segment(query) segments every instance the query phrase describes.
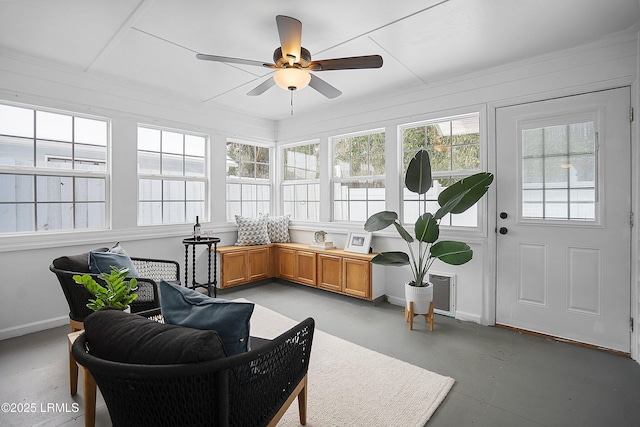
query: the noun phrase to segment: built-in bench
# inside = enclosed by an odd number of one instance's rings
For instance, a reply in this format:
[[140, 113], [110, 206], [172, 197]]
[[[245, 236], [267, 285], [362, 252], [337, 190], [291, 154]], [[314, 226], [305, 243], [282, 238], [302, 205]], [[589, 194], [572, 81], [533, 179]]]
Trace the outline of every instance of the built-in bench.
[[371, 301], [381, 298], [384, 294], [383, 274], [378, 270], [379, 266], [372, 264], [371, 260], [376, 254], [363, 254], [348, 252], [341, 249], [324, 249], [310, 248], [308, 244], [294, 243], [272, 243], [267, 245], [245, 246], [223, 246], [217, 248], [220, 259], [220, 288], [227, 288], [270, 278], [277, 278], [360, 298]]

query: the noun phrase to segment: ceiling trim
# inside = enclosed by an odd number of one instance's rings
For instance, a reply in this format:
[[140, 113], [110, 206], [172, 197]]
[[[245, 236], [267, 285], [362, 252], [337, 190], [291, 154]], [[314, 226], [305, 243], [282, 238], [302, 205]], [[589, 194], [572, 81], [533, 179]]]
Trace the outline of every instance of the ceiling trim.
[[129, 16], [118, 30], [91, 62], [84, 70], [86, 72], [90, 70], [96, 62], [97, 62], [113, 48], [120, 40], [124, 38], [126, 34], [130, 29], [138, 20], [157, 0], [143, 0], [133, 13]]

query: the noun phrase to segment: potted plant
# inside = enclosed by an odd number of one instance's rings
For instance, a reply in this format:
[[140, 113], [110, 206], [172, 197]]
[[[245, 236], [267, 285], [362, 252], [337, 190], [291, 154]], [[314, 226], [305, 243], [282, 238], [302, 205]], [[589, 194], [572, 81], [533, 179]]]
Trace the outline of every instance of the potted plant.
[[95, 296], [95, 299], [90, 299], [87, 307], [94, 311], [97, 311], [104, 307], [112, 307], [120, 310], [127, 311], [130, 304], [139, 296], [133, 292], [137, 289], [137, 281], [134, 277], [129, 280], [125, 280], [130, 269], [124, 268], [111, 267], [110, 273], [102, 273], [98, 277], [105, 282], [106, 287], [102, 286], [90, 274], [78, 275], [74, 275], [73, 278], [75, 282], [84, 286], [89, 292]]
[[[441, 192], [438, 198], [439, 209], [434, 213], [421, 213], [414, 224], [414, 237], [407, 231], [398, 220], [398, 213], [391, 211], [383, 211], [370, 216], [363, 227], [369, 232], [379, 231], [393, 224], [400, 235], [407, 242], [408, 253], [397, 251], [383, 252], [375, 256], [371, 261], [376, 264], [394, 266], [410, 265], [414, 279], [405, 284], [405, 297], [407, 310], [413, 301], [413, 314], [428, 314], [433, 295], [433, 286], [428, 280], [428, 272], [434, 261], [438, 259], [448, 264], [457, 265], [465, 264], [472, 259], [473, 251], [466, 243], [447, 240], [439, 240], [439, 222], [445, 215], [462, 213], [475, 204], [487, 191], [493, 180], [493, 173], [481, 172], [462, 179]], [[419, 200], [426, 201], [426, 194], [432, 185], [431, 165], [427, 151], [423, 149], [416, 154], [409, 163], [405, 177], [405, 185], [408, 190], [418, 194]]]

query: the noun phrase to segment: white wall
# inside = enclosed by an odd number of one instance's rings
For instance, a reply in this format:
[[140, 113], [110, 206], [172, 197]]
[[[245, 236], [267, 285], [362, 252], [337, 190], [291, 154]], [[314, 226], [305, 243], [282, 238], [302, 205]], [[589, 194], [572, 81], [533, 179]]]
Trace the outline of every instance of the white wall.
[[[67, 322], [67, 307], [54, 275], [47, 270], [52, 259], [62, 254], [73, 254], [120, 240], [131, 255], [185, 260], [180, 240], [191, 231], [189, 226], [153, 227], [137, 228], [135, 224], [136, 198], [135, 145], [135, 126], [139, 122], [211, 134], [212, 202], [210, 208], [212, 224], [204, 224], [204, 228], [213, 227], [227, 245], [234, 242], [236, 232], [224, 220], [224, 144], [228, 136], [251, 141], [286, 143], [319, 139], [326, 157], [329, 136], [385, 126], [387, 137], [387, 173], [388, 209], [399, 210], [400, 179], [396, 125], [481, 108], [486, 145], [484, 161], [489, 171], [495, 171], [495, 143], [494, 114], [496, 107], [632, 84], [637, 101], [638, 48], [637, 33], [626, 33], [563, 52], [432, 83], [426, 87], [401, 93], [382, 93], [360, 104], [334, 108], [312, 115], [293, 117], [277, 124], [200, 104], [126, 86], [121, 82], [93, 76], [0, 51], [0, 99], [113, 118], [114, 201], [112, 230], [101, 232], [0, 238], [0, 267], [5, 280], [0, 289], [0, 339]], [[437, 271], [450, 271], [458, 274], [457, 317], [492, 325], [495, 316], [495, 188], [487, 197], [487, 214], [480, 232], [448, 236], [469, 242], [474, 250], [474, 261], [461, 267], [435, 266]], [[362, 224], [338, 224], [329, 222], [328, 165], [323, 179], [321, 222], [317, 224], [294, 223], [291, 230], [295, 241], [311, 241], [313, 231], [324, 228], [341, 247], [349, 230], [362, 228]], [[390, 301], [401, 304], [402, 300], [402, 270], [386, 268], [386, 288]], [[373, 245], [376, 251], [403, 248], [403, 243], [392, 231], [375, 234]], [[638, 265], [634, 264], [633, 311], [635, 318], [640, 310]], [[637, 322], [631, 353], [637, 358], [639, 326]], [[637, 260], [638, 235], [636, 226], [633, 253]], [[638, 165], [638, 151], [634, 150], [634, 165]], [[637, 187], [633, 205], [638, 209]], [[635, 182], [639, 184], [636, 167]], [[637, 140], [636, 125], [633, 138]]]

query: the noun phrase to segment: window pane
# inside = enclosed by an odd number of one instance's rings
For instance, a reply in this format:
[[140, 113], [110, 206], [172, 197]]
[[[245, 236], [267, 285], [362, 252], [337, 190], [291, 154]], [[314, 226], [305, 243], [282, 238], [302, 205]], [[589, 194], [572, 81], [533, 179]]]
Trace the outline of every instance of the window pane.
[[75, 203], [75, 229], [90, 229], [105, 228], [106, 219], [105, 218], [105, 203]]
[[35, 231], [35, 204], [0, 204], [0, 233], [29, 232]]
[[0, 135], [0, 165], [17, 166], [34, 166], [34, 144], [33, 140], [3, 136]]
[[160, 130], [141, 127], [138, 127], [138, 149], [157, 152], [161, 152], [160, 143]]
[[185, 176], [205, 176], [205, 158], [189, 157], [185, 157]]
[[172, 132], [166, 131], [162, 131], [162, 151], [166, 153], [180, 154], [180, 155], [184, 154], [183, 139], [183, 134]]
[[37, 191], [36, 196], [38, 202], [63, 201], [73, 201], [73, 177], [44, 176], [36, 176], [36, 187]]
[[203, 157], [205, 156], [205, 148], [206, 140], [204, 137], [192, 135], [185, 135], [185, 154], [187, 155]]
[[37, 140], [36, 143], [36, 167], [49, 168], [72, 169], [73, 165], [72, 160], [72, 150], [73, 146], [71, 143], [63, 142], [57, 142]]
[[79, 177], [75, 179], [75, 195], [76, 201], [105, 201], [106, 197], [106, 183], [104, 179], [100, 178], [83, 178]]
[[163, 202], [163, 223], [182, 223], [186, 222], [185, 217], [185, 201], [179, 202]]
[[524, 218], [563, 220], [595, 220], [596, 179], [595, 144], [595, 124], [592, 120], [587, 122], [566, 124], [523, 130], [521, 135], [522, 169], [522, 214]]
[[204, 218], [204, 201], [195, 202], [197, 201], [190, 201], [186, 203], [186, 218], [187, 222], [191, 221], [195, 222], [196, 215], [200, 218]]
[[74, 206], [73, 203], [37, 203], [37, 231], [58, 230], [70, 229], [74, 228], [73, 223]]
[[160, 153], [154, 153], [139, 151], [138, 154], [138, 169], [139, 173], [154, 174], [160, 174]]
[[237, 201], [241, 200], [241, 185], [239, 184], [227, 184], [227, 200], [230, 201]]
[[185, 181], [173, 181], [165, 180], [163, 183], [163, 200], [185, 200]]
[[138, 214], [139, 218], [139, 223], [149, 225], [158, 224], [162, 224], [162, 203], [158, 201], [156, 202], [139, 202], [139, 210]]
[[34, 202], [34, 177], [30, 175], [22, 175], [0, 174], [0, 202]]
[[106, 171], [106, 158], [107, 156], [106, 147], [95, 146], [87, 145], [75, 144], [74, 163], [74, 168], [78, 170]]
[[74, 120], [75, 142], [102, 146], [106, 148], [107, 142], [107, 122], [77, 117]]
[[43, 139], [72, 142], [72, 116], [40, 111], [36, 111], [36, 138]]
[[183, 157], [175, 155], [163, 154], [162, 157], [162, 174], [169, 175], [183, 175]]
[[0, 134], [5, 135], [10, 135], [22, 137], [33, 138], [34, 134], [34, 110], [6, 105], [0, 105]]
[[198, 182], [186, 181], [186, 200], [200, 200], [204, 201], [205, 197], [205, 182]]
[[139, 200], [154, 200], [158, 201], [162, 199], [162, 180], [139, 179], [139, 192], [138, 196]]

